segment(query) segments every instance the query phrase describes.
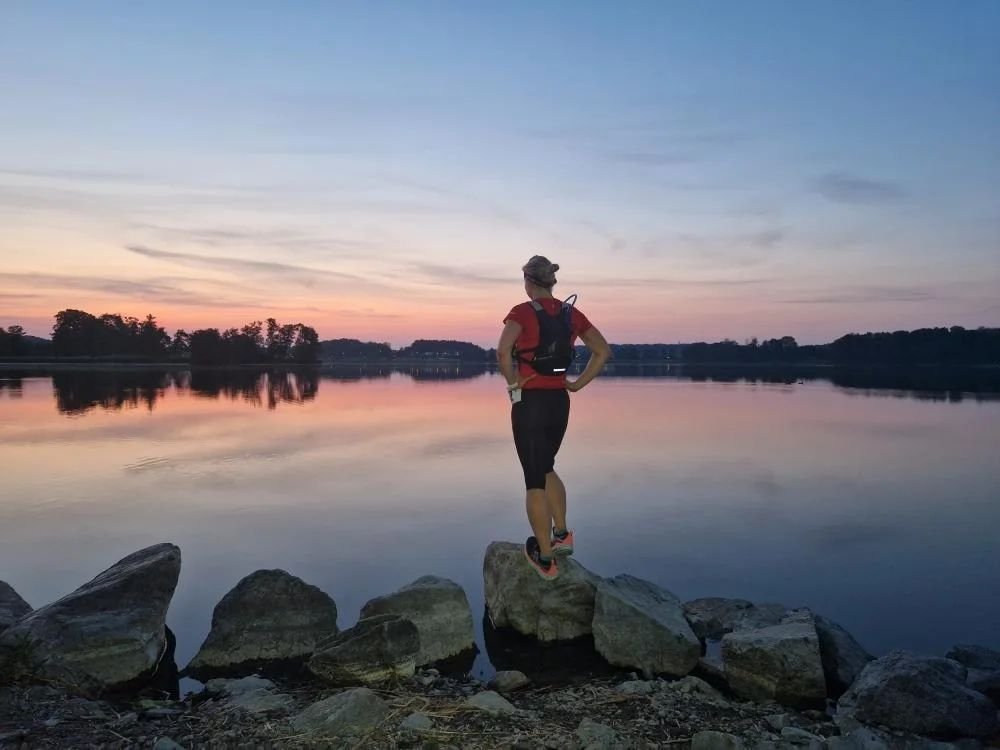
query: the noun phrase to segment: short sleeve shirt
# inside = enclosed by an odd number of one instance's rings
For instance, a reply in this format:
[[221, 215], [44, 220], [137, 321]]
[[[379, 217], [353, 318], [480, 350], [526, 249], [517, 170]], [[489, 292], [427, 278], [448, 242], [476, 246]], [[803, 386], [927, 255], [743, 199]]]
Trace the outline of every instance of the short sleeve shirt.
[[[522, 329], [514, 345], [517, 350], [532, 349], [538, 345], [540, 336], [537, 315], [530, 302], [525, 302], [512, 308], [502, 322], [513, 321], [519, 323]], [[565, 375], [539, 375], [526, 363], [517, 363], [519, 375], [523, 377], [536, 375], [524, 385], [525, 390], [532, 389], [563, 389], [565, 385]], [[572, 336], [570, 344], [575, 344], [576, 338], [594, 326], [578, 308], [572, 307], [570, 320]], [[549, 315], [556, 315], [561, 307], [563, 301], [553, 298], [542, 298], [537, 300]]]

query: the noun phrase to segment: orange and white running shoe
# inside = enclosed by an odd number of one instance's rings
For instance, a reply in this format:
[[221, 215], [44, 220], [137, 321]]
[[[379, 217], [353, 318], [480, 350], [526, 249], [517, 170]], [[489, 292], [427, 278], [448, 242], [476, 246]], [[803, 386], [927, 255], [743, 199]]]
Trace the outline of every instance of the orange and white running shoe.
[[567, 530], [564, 536], [558, 536], [553, 529], [551, 545], [554, 555], [572, 555], [574, 551], [574, 534], [572, 530]]
[[554, 580], [558, 577], [559, 573], [557, 564], [554, 558], [550, 559], [547, 563], [542, 561], [539, 544], [535, 536], [528, 538], [524, 547], [524, 555], [528, 562], [538, 575], [545, 580]]

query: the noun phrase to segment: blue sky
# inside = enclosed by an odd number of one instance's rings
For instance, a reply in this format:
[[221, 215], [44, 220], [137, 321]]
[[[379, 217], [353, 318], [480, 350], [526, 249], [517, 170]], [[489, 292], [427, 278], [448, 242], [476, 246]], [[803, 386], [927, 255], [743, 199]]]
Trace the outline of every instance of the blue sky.
[[803, 341], [824, 341], [848, 331], [943, 325], [1000, 325], [1000, 2], [425, 3], [84, 3], [8, 2], [0, 6], [0, 255], [0, 326], [18, 323], [43, 334], [60, 307], [157, 315], [170, 327], [229, 326], [269, 315], [313, 323], [324, 337], [351, 336], [404, 343], [417, 337], [455, 337], [491, 344], [501, 317], [521, 296], [518, 267], [533, 253], [543, 253], [562, 265], [559, 292], [580, 292], [580, 305], [613, 341], [665, 341], [793, 335]]

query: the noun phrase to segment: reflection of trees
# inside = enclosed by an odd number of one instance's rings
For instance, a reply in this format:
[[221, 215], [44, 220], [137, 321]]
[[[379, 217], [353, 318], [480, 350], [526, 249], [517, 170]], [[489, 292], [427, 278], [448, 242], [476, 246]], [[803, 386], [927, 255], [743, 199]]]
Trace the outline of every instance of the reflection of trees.
[[274, 370], [265, 371], [253, 370], [195, 370], [190, 373], [189, 391], [198, 396], [216, 398], [224, 397], [230, 400], [241, 400], [255, 406], [266, 405], [268, 409], [275, 409], [280, 403], [302, 403], [315, 399], [319, 386], [319, 372], [313, 368], [292, 371]]
[[18, 373], [4, 374], [0, 372], [0, 393], [6, 393], [7, 397], [14, 399], [21, 398], [23, 394], [23, 376]]
[[65, 414], [81, 414], [97, 407], [113, 410], [137, 407], [141, 404], [151, 411], [172, 382], [168, 372], [143, 370], [115, 370], [111, 371], [69, 371], [53, 372], [52, 379], [58, 411]]
[[206, 398], [240, 400], [255, 406], [273, 409], [282, 403], [301, 403], [315, 399], [320, 380], [316, 369], [304, 369], [293, 372], [249, 370], [205, 370], [183, 371], [131, 370], [65, 371], [51, 373], [58, 411], [65, 414], [81, 414], [98, 407], [115, 410], [143, 405], [152, 412], [157, 401], [171, 388]]

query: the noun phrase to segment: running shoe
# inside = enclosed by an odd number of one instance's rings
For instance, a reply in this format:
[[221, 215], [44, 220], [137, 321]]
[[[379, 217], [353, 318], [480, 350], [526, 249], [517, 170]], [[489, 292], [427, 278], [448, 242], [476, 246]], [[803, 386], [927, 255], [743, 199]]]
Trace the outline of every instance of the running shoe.
[[546, 566], [541, 559], [540, 547], [536, 538], [533, 536], [528, 538], [524, 547], [524, 555], [528, 562], [538, 575], [545, 580], [555, 580], [559, 573], [556, 561], [553, 557]]
[[560, 538], [553, 533], [551, 544], [554, 555], [572, 555], [574, 551], [574, 535], [572, 530], [567, 530], [566, 536]]

